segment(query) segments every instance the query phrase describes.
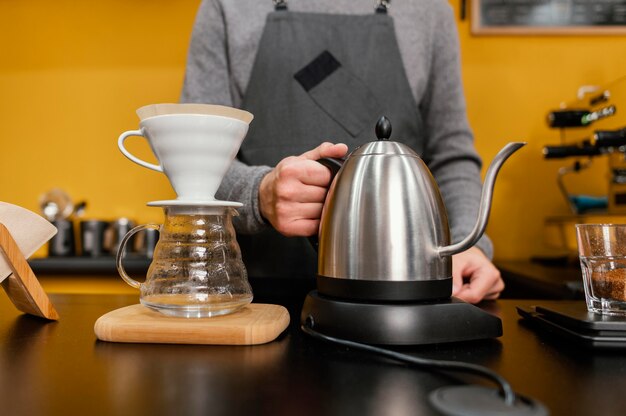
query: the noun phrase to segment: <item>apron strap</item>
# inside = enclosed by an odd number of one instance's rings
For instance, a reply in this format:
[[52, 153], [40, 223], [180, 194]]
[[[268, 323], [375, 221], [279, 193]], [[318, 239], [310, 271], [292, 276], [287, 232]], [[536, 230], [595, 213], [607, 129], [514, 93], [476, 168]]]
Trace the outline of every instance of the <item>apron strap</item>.
[[[391, 0], [376, 0], [376, 4], [375, 11], [377, 13], [383, 14], [387, 14], [387, 10], [390, 5]], [[288, 9], [287, 0], [273, 0], [274, 6], [275, 11], [283, 11]]]
[[376, 3], [375, 12], [381, 14], [387, 14], [387, 11], [390, 5], [391, 0], [377, 0]]
[[288, 9], [287, 4], [287, 0], [273, 0], [275, 11], [283, 11]]

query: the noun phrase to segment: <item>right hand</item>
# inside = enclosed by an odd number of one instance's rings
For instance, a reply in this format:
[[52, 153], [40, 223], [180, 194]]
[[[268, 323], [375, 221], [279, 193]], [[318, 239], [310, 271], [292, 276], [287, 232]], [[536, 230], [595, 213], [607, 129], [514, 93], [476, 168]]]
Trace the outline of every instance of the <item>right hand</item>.
[[326, 142], [316, 148], [306, 152], [299, 156], [290, 156], [280, 161], [277, 166], [262, 179], [259, 189], [259, 200], [261, 213], [265, 219], [269, 221], [276, 230], [286, 236], [311, 236], [317, 234], [323, 205], [325, 200], [327, 191], [331, 181], [331, 173], [327, 168], [315, 160], [328, 157], [335, 158], [344, 157], [348, 150], [346, 144], [334, 144]]

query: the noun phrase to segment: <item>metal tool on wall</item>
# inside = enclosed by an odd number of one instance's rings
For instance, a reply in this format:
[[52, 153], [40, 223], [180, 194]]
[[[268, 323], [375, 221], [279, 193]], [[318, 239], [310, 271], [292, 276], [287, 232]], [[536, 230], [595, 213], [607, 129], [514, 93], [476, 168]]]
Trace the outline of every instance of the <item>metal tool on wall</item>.
[[[626, 103], [626, 75], [603, 86], [583, 86], [579, 88], [575, 99], [560, 104], [560, 108], [547, 112], [547, 124], [558, 136], [558, 141], [549, 142], [543, 149], [543, 158], [548, 162], [553, 163], [561, 161], [566, 162], [558, 167], [556, 174], [557, 185], [569, 212], [568, 213], [554, 212], [547, 213], [544, 221], [542, 254], [536, 258], [546, 258], [544, 253], [549, 252], [548, 258], [559, 258], [565, 262], [577, 263], [578, 254], [574, 224], [586, 223], [610, 223], [626, 221], [626, 120], [622, 111]], [[604, 170], [604, 162], [608, 171]]]
[[[561, 167], [558, 172], [557, 179], [558, 186], [570, 207], [572, 214], [578, 215], [594, 210], [602, 210], [612, 213], [626, 213], [626, 128], [620, 128], [615, 130], [596, 130], [590, 138], [574, 144], [547, 146], [543, 148], [544, 159], [575, 159], [572, 165]], [[564, 181], [564, 176], [573, 173], [578, 173], [590, 167], [593, 159], [600, 156], [608, 156], [610, 168], [609, 195], [605, 196], [573, 195], [567, 191]]]
[[[600, 210], [613, 214], [626, 213], [626, 127], [615, 130], [596, 130], [590, 139], [571, 145], [544, 146], [543, 151], [544, 159], [575, 159], [572, 165], [561, 167], [558, 172], [557, 183], [573, 214], [577, 215]], [[579, 173], [591, 166], [592, 160], [599, 156], [607, 156], [609, 160], [610, 177], [609, 182], [609, 194], [605, 196], [573, 195], [567, 190], [564, 180], [564, 176], [574, 173]]]
[[[572, 163], [559, 169], [557, 176], [557, 182], [573, 215], [580, 215], [589, 212], [604, 213], [609, 215], [626, 214], [626, 122], [618, 110], [626, 99], [626, 77], [623, 77], [605, 86], [581, 86], [574, 101], [561, 104], [561, 108], [547, 112], [547, 122], [549, 127], [558, 130], [560, 137], [560, 143], [556, 145], [548, 145], [543, 148], [544, 159], [570, 159]], [[592, 161], [600, 157], [608, 160], [610, 175], [608, 183], [608, 193], [604, 195], [572, 195], [565, 187], [564, 176], [574, 173], [579, 174], [590, 166]]]

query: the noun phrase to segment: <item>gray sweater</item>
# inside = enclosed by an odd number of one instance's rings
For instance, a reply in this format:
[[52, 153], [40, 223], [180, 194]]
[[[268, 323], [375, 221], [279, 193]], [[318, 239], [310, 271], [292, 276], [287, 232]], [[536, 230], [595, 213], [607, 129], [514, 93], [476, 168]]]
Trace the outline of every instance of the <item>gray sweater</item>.
[[[452, 10], [446, 0], [398, 0], [391, 2], [389, 14], [394, 19], [397, 39], [410, 87], [422, 115], [427, 138], [422, 156], [439, 185], [449, 217], [452, 241], [459, 241], [471, 232], [477, 216], [481, 189], [480, 173], [481, 161], [474, 148], [472, 133], [468, 125], [460, 71], [458, 35]], [[198, 11], [192, 35], [181, 102], [211, 103], [237, 107], [241, 105], [265, 22], [265, 16], [273, 10], [273, 2], [269, 0], [203, 0]], [[224, 179], [217, 194], [220, 199], [241, 201], [244, 205], [234, 222], [238, 232], [252, 234], [268, 226], [259, 213], [258, 190], [261, 179], [272, 168], [267, 166], [248, 166], [236, 160]], [[354, 14], [373, 13], [375, 1], [370, 0], [289, 0], [289, 11]], [[491, 258], [494, 249], [487, 237], [483, 237], [477, 245]]]

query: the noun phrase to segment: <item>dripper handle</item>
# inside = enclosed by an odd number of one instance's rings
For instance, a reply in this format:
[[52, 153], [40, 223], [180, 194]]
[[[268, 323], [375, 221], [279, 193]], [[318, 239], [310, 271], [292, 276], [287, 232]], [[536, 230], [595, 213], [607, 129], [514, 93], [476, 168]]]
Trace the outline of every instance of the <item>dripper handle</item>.
[[131, 286], [135, 288], [141, 288], [142, 283], [138, 282], [130, 277], [126, 272], [123, 266], [123, 260], [126, 253], [125, 249], [126, 245], [132, 236], [138, 232], [147, 229], [155, 229], [158, 231], [160, 230], [160, 226], [156, 224], [143, 224], [135, 227], [128, 232], [123, 238], [120, 244], [116, 257], [116, 267], [120, 275], [125, 282]]
[[163, 172], [163, 168], [159, 165], [152, 164], [145, 161], [133, 155], [126, 149], [124, 145], [124, 141], [129, 137], [134, 136], [145, 137], [142, 130], [130, 130], [132, 131], [127, 131], [121, 134], [118, 139], [118, 146], [121, 152], [130, 160], [142, 166], [159, 172]]

